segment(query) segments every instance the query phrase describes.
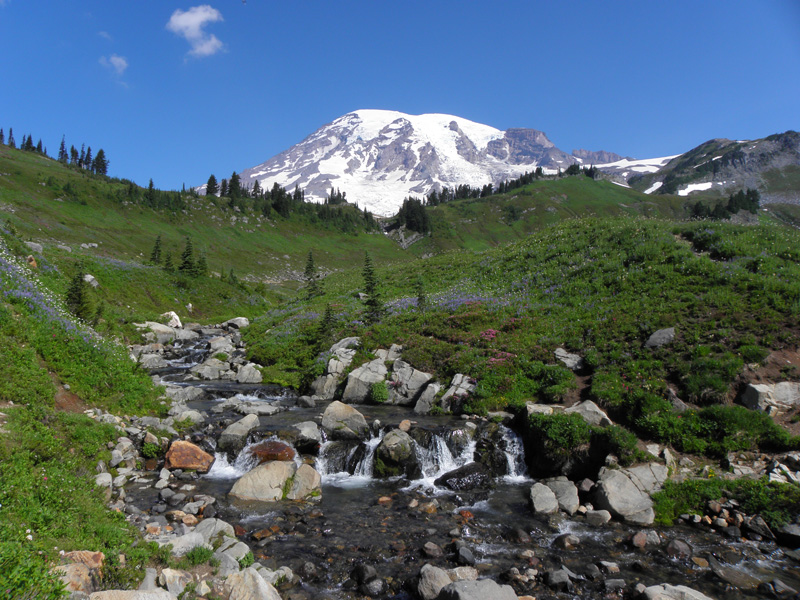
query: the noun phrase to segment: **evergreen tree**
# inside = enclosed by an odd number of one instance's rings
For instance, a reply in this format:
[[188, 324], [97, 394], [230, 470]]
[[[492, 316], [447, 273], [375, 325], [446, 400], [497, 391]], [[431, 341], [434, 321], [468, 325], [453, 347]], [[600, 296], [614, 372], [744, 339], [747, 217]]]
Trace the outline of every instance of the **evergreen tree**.
[[85, 144], [82, 144], [78, 160], [78, 166], [81, 168], [85, 168], [85, 160], [86, 156], [85, 149]]
[[0, 145], [2, 145], [5, 143], [5, 139], [4, 132], [2, 128], [0, 128]]
[[216, 195], [219, 191], [219, 186], [216, 178], [214, 174], [211, 174], [207, 182], [206, 195]]
[[73, 146], [71, 146], [70, 151], [70, 164], [73, 165], [77, 165], [78, 163], [78, 158], [79, 158], [77, 149]]
[[241, 189], [240, 178], [238, 174], [234, 171], [232, 174], [228, 183], [228, 193], [229, 197], [233, 200], [238, 199], [241, 195]]
[[36, 146], [36, 150], [39, 154], [43, 154], [44, 153], [43, 146], [41, 139], [39, 139], [37, 144]]
[[164, 261], [163, 269], [168, 272], [174, 272], [174, 266], [172, 257], [171, 252], [167, 252]]
[[373, 324], [379, 321], [384, 311], [383, 305], [379, 295], [378, 283], [371, 258], [368, 252], [365, 252], [365, 260], [363, 270], [365, 302], [366, 311], [365, 316], [367, 323]]
[[84, 168], [89, 169], [87, 170], [92, 170], [93, 166], [93, 160], [91, 147], [89, 146], [87, 150], [86, 154], [84, 158]]
[[317, 332], [317, 339], [318, 351], [324, 350], [327, 345], [327, 341], [331, 339], [331, 334], [335, 321], [332, 309], [330, 303], [326, 303], [325, 311], [319, 325]]
[[13, 134], [13, 128], [9, 128], [8, 146], [11, 148], [16, 148], [16, 145], [15, 140]]
[[425, 311], [427, 304], [427, 298], [425, 292], [423, 278], [419, 276], [416, 281], [415, 288], [417, 296], [417, 310], [421, 312]]
[[251, 193], [252, 197], [257, 198], [258, 198], [262, 195], [263, 191], [261, 188], [260, 184], [258, 179], [256, 179], [253, 185]]
[[92, 307], [91, 300], [89, 296], [89, 285], [85, 280], [85, 267], [80, 263], [78, 271], [71, 281], [66, 294], [66, 304], [69, 310], [77, 317], [88, 322], [92, 315]]
[[145, 197], [149, 205], [149, 206], [153, 207], [155, 205], [156, 195], [154, 184], [152, 177], [149, 181], [148, 188], [145, 193]]
[[228, 180], [223, 178], [220, 183], [220, 197], [224, 197], [228, 196]]
[[58, 156], [58, 161], [64, 164], [68, 163], [68, 154], [66, 149], [65, 140], [65, 136], [62, 136], [62, 140], [60, 146]]
[[95, 173], [101, 175], [107, 175], [108, 163], [104, 150], [102, 148], [98, 150], [93, 162], [92, 169]]
[[322, 291], [313, 257], [313, 252], [309, 251], [306, 265], [304, 273], [304, 279], [306, 283], [306, 294], [309, 299], [316, 296], [321, 295]]
[[162, 245], [161, 240], [161, 236], [158, 235], [153, 246], [150, 257], [150, 262], [155, 265], [159, 265], [161, 261]]
[[208, 267], [206, 258], [204, 253], [201, 252], [197, 261], [195, 265], [195, 276], [199, 277], [203, 277], [207, 276], [208, 272]]
[[181, 262], [178, 268], [179, 271], [190, 275], [194, 273], [195, 267], [194, 265], [193, 248], [191, 240], [187, 235], [185, 247], [181, 255]]

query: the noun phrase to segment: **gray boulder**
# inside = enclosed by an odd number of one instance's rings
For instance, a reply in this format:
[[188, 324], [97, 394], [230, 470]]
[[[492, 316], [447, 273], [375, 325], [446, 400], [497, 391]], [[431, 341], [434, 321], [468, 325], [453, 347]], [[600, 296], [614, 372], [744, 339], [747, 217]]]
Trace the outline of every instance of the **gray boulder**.
[[467, 396], [474, 392], [476, 388], [476, 384], [475, 380], [464, 374], [456, 374], [452, 380], [450, 386], [441, 399], [442, 408], [446, 411], [451, 411], [453, 400]]
[[683, 585], [674, 586], [665, 583], [663, 584], [651, 586], [646, 588], [643, 595], [646, 600], [713, 600], [712, 598], [693, 589]]
[[206, 396], [206, 392], [202, 388], [193, 386], [168, 386], [165, 391], [166, 395], [176, 403], [181, 404], [185, 404], [189, 402], [201, 400]]
[[251, 566], [243, 571], [229, 575], [226, 579], [224, 585], [228, 600], [282, 600], [276, 589], [264, 579], [255, 566]]
[[576, 354], [572, 354], [561, 348], [557, 348], [554, 353], [556, 359], [563, 363], [568, 369], [575, 371], [581, 370], [584, 366], [584, 359], [580, 356]]
[[283, 498], [284, 487], [288, 480], [293, 477], [297, 469], [296, 465], [292, 462], [286, 461], [272, 461], [258, 466], [247, 473], [235, 482], [229, 494], [233, 498], [249, 501], [275, 501]]
[[305, 421], [294, 425], [294, 428], [300, 432], [295, 443], [298, 447], [313, 447], [322, 443], [322, 437], [316, 423], [312, 421]]
[[400, 405], [410, 405], [415, 403], [422, 390], [428, 383], [432, 379], [432, 375], [418, 370], [413, 367], [407, 362], [398, 359], [393, 362], [393, 369], [391, 379], [393, 383], [389, 398], [390, 403]]
[[342, 398], [342, 402], [354, 402], [358, 403], [366, 401], [370, 397], [371, 386], [375, 383], [384, 381], [388, 372], [387, 368], [382, 360], [376, 359], [357, 368], [348, 375], [347, 382]]
[[165, 368], [169, 366], [169, 364], [164, 357], [159, 354], [141, 354], [138, 361], [141, 367], [147, 370], [151, 370]]
[[143, 324], [136, 324], [137, 328], [144, 329], [149, 329], [158, 343], [165, 344], [174, 341], [176, 338], [176, 333], [174, 328], [155, 322], [147, 321]]
[[658, 348], [672, 342], [675, 337], [675, 327], [662, 329], [655, 332], [649, 337], [645, 344], [645, 348]]
[[592, 400], [587, 400], [569, 408], [564, 411], [566, 414], [577, 413], [588, 423], [592, 425], [608, 426], [613, 424], [605, 412], [600, 409]]
[[512, 587], [507, 585], [501, 585], [490, 579], [485, 579], [474, 581], [461, 581], [450, 583], [442, 589], [437, 600], [517, 600], [517, 596]]
[[669, 474], [668, 466], [658, 463], [649, 463], [626, 469], [624, 471], [639, 490], [647, 494], [651, 494], [660, 491]]
[[246, 445], [247, 437], [251, 431], [260, 425], [258, 415], [250, 414], [227, 427], [222, 433], [218, 441], [218, 448], [225, 451], [238, 452]]
[[341, 349], [349, 349], [358, 348], [360, 345], [360, 337], [348, 337], [340, 340], [331, 347], [329, 351], [333, 354], [334, 353]]
[[236, 376], [236, 381], [239, 383], [254, 384], [262, 382], [262, 374], [255, 363], [247, 363], [247, 364], [239, 367]]
[[248, 319], [244, 317], [237, 317], [229, 320], [224, 323], [223, 322], [223, 326], [236, 329], [240, 329], [248, 327], [250, 323]]
[[419, 575], [419, 581], [417, 587], [418, 594], [424, 600], [435, 600], [438, 596], [441, 590], [452, 582], [449, 576], [444, 570], [429, 564], [425, 564], [421, 569]]
[[615, 517], [635, 525], [649, 525], [653, 523], [654, 519], [653, 503], [649, 495], [638, 487], [624, 471], [608, 469], [604, 467], [600, 471], [595, 496], [595, 504], [598, 508], [607, 510]]
[[565, 477], [556, 477], [558, 478], [549, 479], [544, 482], [552, 491], [557, 499], [559, 509], [565, 512], [571, 516], [576, 513], [580, 505], [577, 486]]
[[424, 388], [417, 401], [414, 408], [414, 414], [428, 414], [434, 405], [438, 393], [440, 392], [442, 388], [441, 384], [433, 382], [435, 383], [430, 383]]
[[546, 485], [537, 482], [530, 488], [530, 501], [532, 509], [535, 514], [542, 514], [547, 515], [556, 513], [559, 509], [559, 504], [555, 494], [551, 488]]
[[215, 518], [207, 518], [202, 521], [195, 527], [194, 532], [203, 536], [203, 539], [206, 544], [211, 544], [216, 540], [220, 538], [227, 537], [236, 538], [233, 526], [226, 522]]
[[190, 372], [202, 379], [209, 380], [217, 380], [221, 378], [224, 372], [228, 371], [230, 368], [229, 362], [224, 362], [212, 357], [200, 364], [196, 365], [190, 369]]
[[40, 244], [35, 242], [27, 241], [23, 243], [31, 250], [31, 251], [41, 255], [43, 254], [43, 246]]
[[761, 410], [767, 412], [774, 410], [785, 411], [800, 403], [800, 382], [787, 382], [772, 384], [748, 384], [740, 398], [741, 404], [752, 410]]
[[342, 440], [363, 439], [367, 438], [369, 434], [369, 428], [362, 414], [352, 407], [341, 402], [335, 401], [328, 406], [323, 414], [322, 421], [322, 427], [329, 433], [332, 438]]

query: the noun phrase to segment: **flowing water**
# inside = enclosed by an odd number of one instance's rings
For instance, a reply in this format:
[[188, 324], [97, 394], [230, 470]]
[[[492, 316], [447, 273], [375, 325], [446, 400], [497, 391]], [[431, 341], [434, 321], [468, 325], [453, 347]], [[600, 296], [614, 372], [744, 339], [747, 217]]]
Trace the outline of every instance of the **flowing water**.
[[[456, 566], [449, 547], [455, 539], [465, 542], [473, 553], [478, 574], [506, 583], [509, 568], [545, 570], [566, 567], [576, 574], [574, 593], [556, 593], [542, 583], [515, 582], [516, 592], [542, 598], [610, 598], [601, 581], [591, 580], [587, 566], [604, 560], [619, 563], [620, 573], [608, 577], [624, 579], [629, 590], [637, 583], [687, 585], [719, 600], [763, 597], [759, 591], [730, 588], [692, 561], [669, 558], [663, 550], [667, 540], [677, 538], [688, 540], [697, 556], [710, 553], [765, 582], [777, 577], [800, 590], [800, 568], [774, 543], [733, 542], [705, 530], [683, 527], [658, 530], [664, 541], [660, 547], [635, 550], [627, 541], [636, 529], [614, 521], [601, 528], [589, 527], [581, 517], [536, 517], [531, 513], [527, 495], [533, 480], [527, 476], [522, 441], [510, 428], [501, 427], [497, 445], [506, 458], [504, 472], [498, 473], [490, 487], [467, 492], [454, 492], [435, 485], [437, 477], [477, 460], [476, 443], [464, 420], [448, 416], [416, 416], [408, 408], [392, 406], [355, 406], [372, 425], [373, 436], [365, 442], [323, 441], [315, 456], [298, 456], [296, 460], [311, 462], [322, 476], [322, 495], [318, 504], [275, 503], [246, 506], [230, 504], [226, 497], [234, 482], [256, 464], [249, 447], [264, 439], [292, 440], [288, 433], [297, 422], [319, 421], [327, 402], [312, 408], [298, 408], [294, 393], [271, 386], [243, 386], [228, 382], [201, 383], [210, 396], [188, 406], [206, 412], [210, 417], [203, 427], [221, 427], [219, 419], [238, 420], [242, 415], [213, 411], [227, 398], [237, 394], [282, 408], [280, 413], [260, 418], [260, 427], [243, 450], [234, 457], [217, 451], [215, 464], [207, 474], [189, 482], [195, 492], [215, 497], [218, 516], [244, 530], [240, 538], [251, 546], [257, 559], [273, 568], [286, 565], [302, 575], [303, 584], [292, 589], [297, 598], [360, 598], [348, 576], [357, 564], [372, 565], [389, 584], [383, 598], [414, 598], [412, 581], [426, 561], [446, 569]], [[375, 478], [375, 452], [387, 431], [396, 428], [404, 419], [412, 419], [413, 448], [418, 467], [416, 477]], [[180, 382], [191, 364], [202, 360], [202, 343], [188, 345], [190, 356], [182, 363], [178, 357], [161, 377]], [[557, 540], [568, 532], [581, 539], [576, 550], [563, 550]], [[421, 550], [427, 541], [446, 549], [442, 558], [427, 558]], [[142, 489], [137, 497], [143, 510], [157, 502], [153, 489]], [[214, 446], [213, 436], [206, 437], [206, 444]]]

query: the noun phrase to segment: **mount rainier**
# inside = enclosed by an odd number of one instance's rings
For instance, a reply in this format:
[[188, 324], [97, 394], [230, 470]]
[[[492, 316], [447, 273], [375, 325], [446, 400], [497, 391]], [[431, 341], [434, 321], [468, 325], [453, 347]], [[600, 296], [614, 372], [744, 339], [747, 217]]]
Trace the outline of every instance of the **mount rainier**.
[[378, 215], [394, 214], [407, 196], [421, 197], [433, 190], [465, 184], [476, 188], [514, 178], [540, 167], [552, 173], [573, 164], [607, 163], [622, 160], [621, 156], [608, 152], [575, 151], [572, 156], [557, 148], [543, 132], [531, 129], [510, 129], [503, 131], [455, 116], [440, 114], [410, 115], [395, 111], [377, 110], [360, 110], [347, 114], [324, 126], [299, 143], [265, 162], [240, 173], [242, 186], [252, 186], [257, 179], [263, 189], [270, 189], [275, 182], [291, 191], [296, 185], [305, 190], [307, 200], [323, 202], [332, 187], [345, 193], [348, 200]]

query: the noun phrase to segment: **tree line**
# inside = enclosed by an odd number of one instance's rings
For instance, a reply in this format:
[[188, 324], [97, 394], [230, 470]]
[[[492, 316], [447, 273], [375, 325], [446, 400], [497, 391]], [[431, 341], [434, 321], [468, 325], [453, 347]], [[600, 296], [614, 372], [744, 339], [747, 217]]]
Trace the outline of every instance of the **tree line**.
[[755, 215], [760, 205], [760, 193], [755, 189], [748, 188], [746, 191], [742, 190], [730, 194], [727, 202], [722, 201], [716, 204], [713, 208], [701, 200], [692, 205], [690, 210], [692, 218], [722, 220], [727, 219], [736, 214], [741, 210], [745, 210]]
[[[89, 171], [94, 174], [107, 175], [109, 162], [103, 149], [99, 149], [94, 157], [91, 147], [81, 143], [81, 148], [79, 152], [74, 145], [67, 152], [65, 137], [62, 137], [57, 159], [60, 163]], [[34, 145], [32, 135], [24, 135], [19, 147], [21, 151], [34, 152], [48, 157], [47, 148], [43, 146], [41, 139]], [[0, 127], [0, 144], [5, 144], [12, 148], [18, 148], [13, 132], [13, 128], [9, 128], [7, 144], [5, 137], [4, 130]]]

